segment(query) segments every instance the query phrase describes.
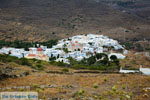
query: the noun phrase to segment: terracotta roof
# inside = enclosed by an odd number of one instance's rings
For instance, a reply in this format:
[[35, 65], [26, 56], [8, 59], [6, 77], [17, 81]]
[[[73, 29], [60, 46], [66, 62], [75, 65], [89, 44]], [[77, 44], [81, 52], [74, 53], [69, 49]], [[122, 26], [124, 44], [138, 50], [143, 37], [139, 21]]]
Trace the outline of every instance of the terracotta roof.
[[32, 49], [29, 49], [29, 51], [32, 51]]
[[72, 42], [72, 46], [75, 46], [74, 42], [73, 44]]
[[37, 51], [43, 51], [43, 49], [41, 48], [37, 48]]
[[75, 43], [78, 43], [78, 41], [75, 41]]
[[39, 57], [46, 57], [46, 55], [36, 55]]
[[46, 57], [46, 55], [41, 56], [44, 57]]
[[27, 56], [37, 56], [34, 54], [30, 54]]

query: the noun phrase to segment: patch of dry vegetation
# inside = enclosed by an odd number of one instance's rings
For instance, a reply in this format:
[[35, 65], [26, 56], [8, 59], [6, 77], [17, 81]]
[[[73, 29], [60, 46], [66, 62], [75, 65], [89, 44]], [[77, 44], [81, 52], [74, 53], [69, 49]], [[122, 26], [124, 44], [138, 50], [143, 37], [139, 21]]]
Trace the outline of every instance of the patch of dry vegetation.
[[[9, 79], [0, 82], [0, 87], [5, 88], [3, 87], [23, 86], [34, 86], [34, 88], [33, 89], [25, 90], [26, 91], [35, 91], [39, 92], [39, 96], [41, 99], [44, 95], [47, 98], [55, 97], [66, 98], [76, 98], [75, 94], [78, 91], [80, 95], [81, 90], [84, 90], [85, 93], [84, 94], [85, 97], [99, 97], [112, 99], [113, 97], [118, 98], [118, 95], [115, 93], [120, 93], [120, 97], [121, 96], [125, 94], [128, 95], [132, 93], [132, 98], [138, 98], [141, 100], [148, 100], [149, 95], [150, 96], [149, 92], [145, 92], [143, 89], [150, 86], [150, 76], [145, 76], [138, 74], [129, 74], [125, 75], [117, 74], [75, 74], [71, 75], [63, 74], [62, 75], [56, 74], [49, 74], [41, 72], [37, 72], [39, 73], [33, 73], [28, 76], [20, 78], [14, 79]], [[48, 88], [39, 88], [37, 87], [41, 85], [53, 85], [56, 87]], [[143, 96], [146, 94], [148, 97]], [[105, 81], [104, 77], [105, 79], [106, 77], [107, 81]], [[145, 91], [150, 91], [148, 90], [147, 90]], [[36, 87], [35, 85], [36, 83]]]
[[128, 69], [133, 68], [139, 69], [141, 64], [142, 65], [144, 66], [142, 67], [150, 68], [150, 58], [145, 57], [145, 52], [139, 52], [129, 51], [129, 53], [125, 56], [127, 56], [126, 59], [122, 60], [120, 60], [120, 62], [121, 66], [125, 68], [130, 68]]

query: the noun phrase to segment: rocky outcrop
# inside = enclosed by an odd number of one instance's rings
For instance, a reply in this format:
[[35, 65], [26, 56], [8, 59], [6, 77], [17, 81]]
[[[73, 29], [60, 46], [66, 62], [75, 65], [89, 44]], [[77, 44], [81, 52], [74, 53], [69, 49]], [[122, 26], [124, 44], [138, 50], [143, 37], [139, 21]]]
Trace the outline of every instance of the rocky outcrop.
[[0, 80], [3, 80], [9, 78], [14, 78], [23, 77], [29, 75], [29, 71], [25, 70], [22, 70], [19, 68], [14, 67], [9, 65], [5, 65], [1, 64], [0, 67]]

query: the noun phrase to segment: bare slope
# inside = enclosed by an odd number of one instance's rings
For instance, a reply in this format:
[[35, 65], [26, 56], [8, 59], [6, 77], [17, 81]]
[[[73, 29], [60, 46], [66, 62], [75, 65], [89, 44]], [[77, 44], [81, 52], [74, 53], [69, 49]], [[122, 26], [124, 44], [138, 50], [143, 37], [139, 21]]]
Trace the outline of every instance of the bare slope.
[[57, 39], [72, 36], [72, 35], [90, 33], [104, 34], [116, 39], [129, 39], [138, 38], [143, 39], [144, 37], [146, 38], [150, 38], [149, 33], [150, 30], [149, 27], [150, 26], [149, 21], [142, 18], [133, 13], [131, 14], [120, 10], [120, 7], [114, 7], [112, 3], [110, 4], [106, 2], [102, 2], [102, 0], [99, 0], [101, 2], [94, 2], [98, 0], [2, 0], [0, 2], [0, 39], [3, 40], [16, 40], [16, 39], [28, 41], [43, 41], [51, 39]]

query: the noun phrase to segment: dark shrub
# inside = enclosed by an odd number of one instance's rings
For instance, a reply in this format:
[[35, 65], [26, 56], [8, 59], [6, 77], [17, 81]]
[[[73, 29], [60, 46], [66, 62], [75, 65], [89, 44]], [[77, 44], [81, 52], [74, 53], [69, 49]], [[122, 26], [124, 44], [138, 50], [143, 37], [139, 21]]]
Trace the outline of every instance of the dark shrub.
[[65, 68], [61, 70], [64, 72], [69, 72], [69, 69]]
[[31, 65], [28, 60], [29, 59], [24, 58], [20, 58], [19, 60], [19, 64], [24, 65], [30, 66]]

